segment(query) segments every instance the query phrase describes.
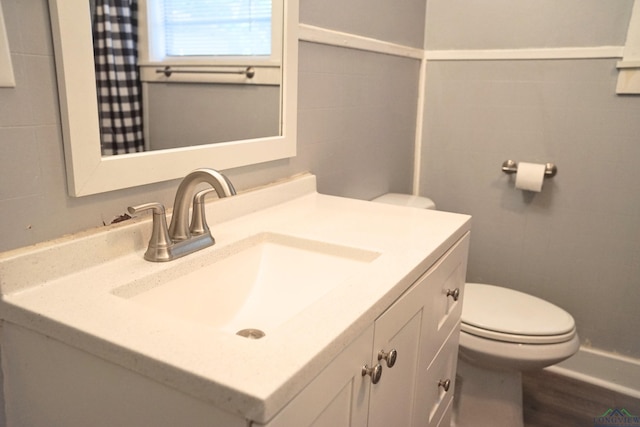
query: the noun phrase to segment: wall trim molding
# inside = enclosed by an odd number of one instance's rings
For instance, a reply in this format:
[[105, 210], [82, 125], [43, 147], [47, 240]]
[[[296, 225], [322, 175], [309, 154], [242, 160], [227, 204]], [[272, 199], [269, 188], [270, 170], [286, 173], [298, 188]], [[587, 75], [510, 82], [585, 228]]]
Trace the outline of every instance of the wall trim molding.
[[415, 48], [348, 33], [338, 31], [300, 23], [298, 32], [299, 40], [315, 43], [348, 48], [409, 58], [418, 59], [423, 59], [424, 53], [422, 49]]
[[423, 141], [424, 125], [424, 114], [426, 103], [427, 62], [427, 60], [423, 58], [420, 64], [419, 78], [418, 101], [416, 115], [416, 128], [414, 146], [414, 165], [412, 185], [412, 194], [416, 196], [420, 196], [420, 181], [422, 170]]
[[640, 400], [640, 359], [629, 356], [624, 356], [614, 353], [594, 348], [587, 347], [583, 345], [575, 355], [568, 359], [555, 365], [545, 368], [545, 370], [611, 390]]
[[299, 40], [309, 42], [372, 52], [416, 59], [425, 59], [429, 61], [500, 60], [528, 60], [551, 59], [592, 59], [619, 58], [623, 57], [624, 46], [567, 47], [557, 48], [490, 49], [464, 50], [427, 50], [411, 47], [353, 34], [300, 23], [299, 28]]
[[425, 51], [425, 58], [430, 61], [449, 61], [472, 60], [528, 60], [551, 59], [592, 59], [615, 58], [621, 58], [624, 46], [601, 46], [599, 47], [574, 47], [552, 48], [539, 48], [476, 50], [429, 50]]
[[11, 55], [2, 7], [0, 3], [0, 87], [5, 87], [14, 88], [16, 85], [15, 77], [13, 69]]
[[619, 72], [616, 90], [616, 94], [640, 94], [640, 2], [635, 2], [632, 11], [632, 15], [629, 24], [623, 58], [617, 65]]

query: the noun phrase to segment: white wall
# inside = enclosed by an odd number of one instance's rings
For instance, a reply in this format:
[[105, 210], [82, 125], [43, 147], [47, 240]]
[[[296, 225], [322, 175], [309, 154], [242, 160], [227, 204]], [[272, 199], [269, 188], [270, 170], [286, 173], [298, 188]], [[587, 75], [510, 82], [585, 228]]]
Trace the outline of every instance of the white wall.
[[[474, 218], [468, 280], [498, 284], [534, 294], [562, 306], [575, 316], [582, 343], [639, 358], [640, 346], [635, 329], [640, 323], [640, 226], [640, 171], [635, 164], [640, 157], [640, 97], [616, 96], [616, 59], [569, 59], [561, 58], [544, 60], [432, 61], [427, 66], [427, 93], [421, 192], [433, 196], [441, 209], [472, 214]], [[461, 16], [465, 28], [458, 34], [427, 36], [427, 48], [484, 49], [510, 48], [623, 46], [632, 2], [571, 1], [567, 2], [541, 1], [509, 2], [494, 0], [475, 6], [473, 1]], [[513, 188], [513, 178], [501, 173], [500, 165], [507, 160], [557, 163], [558, 176], [546, 182], [542, 193], [529, 196]], [[430, 0], [426, 27], [449, 20], [460, 1]], [[538, 25], [512, 25], [507, 16], [523, 19], [528, 13]], [[491, 27], [491, 34], [481, 37], [486, 27]]]

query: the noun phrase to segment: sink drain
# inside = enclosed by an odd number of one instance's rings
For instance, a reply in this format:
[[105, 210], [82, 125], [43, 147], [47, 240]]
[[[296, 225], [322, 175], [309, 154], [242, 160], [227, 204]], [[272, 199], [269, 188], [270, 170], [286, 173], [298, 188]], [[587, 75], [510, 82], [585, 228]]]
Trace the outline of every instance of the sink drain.
[[250, 339], [259, 339], [265, 336], [264, 332], [258, 329], [253, 329], [251, 328], [247, 329], [243, 329], [235, 333], [237, 335]]

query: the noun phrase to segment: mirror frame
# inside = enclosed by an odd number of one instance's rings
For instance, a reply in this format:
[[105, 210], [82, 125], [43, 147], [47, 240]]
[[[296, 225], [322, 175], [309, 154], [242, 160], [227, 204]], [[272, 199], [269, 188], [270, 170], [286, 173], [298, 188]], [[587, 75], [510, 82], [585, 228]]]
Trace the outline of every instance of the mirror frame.
[[298, 52], [298, 0], [284, 0], [281, 108], [282, 136], [269, 137], [147, 152], [102, 157], [101, 153], [91, 28], [89, 4], [88, 0], [49, 0], [56, 64], [69, 195], [78, 197], [180, 178], [197, 168], [206, 167], [222, 170], [296, 156]]

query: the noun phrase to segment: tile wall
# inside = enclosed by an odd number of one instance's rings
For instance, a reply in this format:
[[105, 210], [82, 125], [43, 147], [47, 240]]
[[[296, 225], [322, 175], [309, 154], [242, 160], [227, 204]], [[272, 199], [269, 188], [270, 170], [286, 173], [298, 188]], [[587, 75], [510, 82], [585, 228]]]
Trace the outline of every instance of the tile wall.
[[[635, 325], [640, 324], [640, 313], [635, 307], [640, 295], [640, 127], [640, 97], [615, 95], [617, 71], [615, 59], [587, 60], [485, 61], [435, 62], [428, 66], [427, 107], [425, 118], [425, 155], [423, 161], [422, 192], [433, 197], [441, 209], [473, 214], [474, 221], [468, 280], [502, 285], [537, 295], [565, 308], [576, 318], [580, 335], [584, 344], [640, 358], [640, 342], [633, 338]], [[558, 168], [557, 177], [546, 180], [541, 194], [528, 194], [514, 189], [514, 177], [500, 172], [501, 163], [508, 159], [541, 163], [554, 162]]]

